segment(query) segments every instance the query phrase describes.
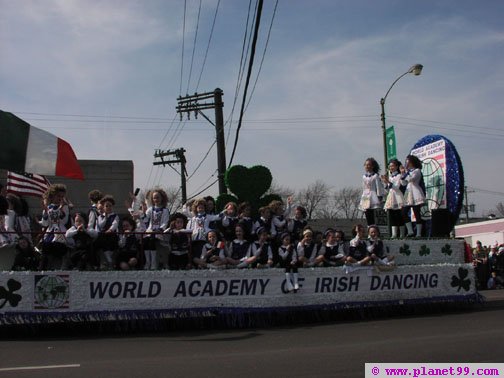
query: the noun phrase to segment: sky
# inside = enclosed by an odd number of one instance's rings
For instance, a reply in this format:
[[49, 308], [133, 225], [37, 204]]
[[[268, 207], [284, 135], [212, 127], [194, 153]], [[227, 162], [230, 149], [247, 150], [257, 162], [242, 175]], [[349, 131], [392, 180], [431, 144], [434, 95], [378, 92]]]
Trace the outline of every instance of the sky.
[[[475, 216], [488, 215], [498, 202], [504, 202], [504, 176], [501, 172], [504, 110], [504, 2], [497, 0], [476, 1], [332, 0], [265, 0], [263, 9], [246, 108], [233, 164], [268, 166], [277, 184], [299, 190], [321, 179], [334, 190], [360, 185], [364, 160], [371, 155], [384, 164], [379, 102], [395, 80], [417, 62], [424, 66], [421, 76], [406, 75], [396, 83], [386, 99], [386, 126], [394, 125], [399, 159], [403, 159], [418, 140], [429, 134], [440, 134], [453, 142], [462, 160], [470, 203], [476, 204]], [[70, 143], [79, 159], [134, 160], [136, 187], [179, 186], [181, 177], [171, 167], [153, 166], [155, 150], [186, 149], [189, 197], [199, 192], [216, 179], [215, 127], [201, 117], [180, 120], [176, 110], [178, 96], [223, 90], [227, 158], [229, 162], [239, 116], [249, 56], [242, 57], [244, 38], [248, 46], [256, 1], [241, 0], [152, 0], [144, 1], [122, 0], [0, 0], [0, 109], [14, 113], [32, 125], [52, 133]], [[214, 195], [219, 191], [216, 183], [201, 194]], [[215, 116], [212, 109], [203, 111], [213, 121]]]

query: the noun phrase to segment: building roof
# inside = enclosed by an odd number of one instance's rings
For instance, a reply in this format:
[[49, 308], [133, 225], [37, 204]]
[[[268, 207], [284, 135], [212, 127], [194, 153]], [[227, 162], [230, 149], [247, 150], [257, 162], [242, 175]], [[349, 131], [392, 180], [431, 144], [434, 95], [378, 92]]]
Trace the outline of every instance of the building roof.
[[490, 233], [495, 232], [504, 232], [504, 219], [497, 219], [495, 220], [490, 220], [461, 225], [455, 225], [455, 231], [456, 237], [461, 237], [468, 236], [476, 234]]

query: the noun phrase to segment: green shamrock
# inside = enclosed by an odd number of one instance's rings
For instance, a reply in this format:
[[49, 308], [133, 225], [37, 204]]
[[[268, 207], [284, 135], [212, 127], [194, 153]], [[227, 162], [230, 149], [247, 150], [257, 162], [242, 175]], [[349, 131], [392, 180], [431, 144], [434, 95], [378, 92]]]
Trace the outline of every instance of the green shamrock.
[[0, 303], [0, 309], [4, 307], [7, 302], [13, 307], [17, 307], [18, 304], [22, 297], [23, 296], [13, 293], [18, 290], [22, 287], [21, 283], [11, 278], [7, 282], [7, 286], [8, 290], [1, 286], [0, 287], [0, 300], [3, 299], [4, 301]]
[[405, 244], [399, 248], [399, 252], [404, 255], [409, 256], [411, 253], [411, 251], [408, 244]]
[[451, 287], [458, 287], [458, 292], [463, 287], [465, 291], [469, 291], [471, 281], [467, 278], [468, 274], [468, 270], [461, 267], [458, 270], [458, 277], [454, 275], [452, 277]]
[[216, 204], [219, 211], [229, 202], [241, 203], [244, 202], [249, 202], [252, 207], [254, 215], [260, 207], [268, 205], [272, 200], [281, 200], [281, 197], [275, 194], [265, 194], [271, 186], [272, 180], [272, 176], [270, 171], [266, 166], [257, 165], [250, 168], [240, 165], [234, 165], [227, 169], [225, 176], [225, 183], [227, 187], [232, 194], [225, 193], [220, 195], [217, 199]]
[[430, 250], [426, 245], [422, 245], [419, 251], [420, 256], [425, 256], [430, 254]]
[[453, 252], [450, 245], [449, 244], [445, 244], [445, 246], [441, 248], [442, 253], [446, 255], [451, 256], [452, 252]]

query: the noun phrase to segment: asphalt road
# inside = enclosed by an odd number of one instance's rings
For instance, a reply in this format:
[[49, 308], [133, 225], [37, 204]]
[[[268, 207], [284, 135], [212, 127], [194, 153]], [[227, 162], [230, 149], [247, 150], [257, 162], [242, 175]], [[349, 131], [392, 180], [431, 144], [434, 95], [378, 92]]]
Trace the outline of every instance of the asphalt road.
[[336, 322], [329, 324], [250, 330], [208, 331], [190, 331], [131, 336], [101, 337], [97, 336], [81, 337], [70, 336], [55, 338], [11, 340], [0, 340], [0, 377], [246, 377], [364, 377], [364, 362], [504, 362], [503, 342], [504, 338], [504, 309], [500, 307], [457, 313], [360, 321]]

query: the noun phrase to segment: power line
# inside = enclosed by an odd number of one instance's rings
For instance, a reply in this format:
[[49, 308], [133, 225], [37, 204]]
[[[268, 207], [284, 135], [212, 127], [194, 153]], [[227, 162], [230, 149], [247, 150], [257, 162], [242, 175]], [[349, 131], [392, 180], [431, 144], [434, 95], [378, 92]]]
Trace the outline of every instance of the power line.
[[184, 0], [183, 24], [182, 47], [181, 57], [181, 61], [180, 80], [179, 92], [180, 96], [182, 92], [183, 69], [184, 65], [184, 60], [185, 40], [185, 32], [186, 18], [186, 14], [187, 0]]
[[[338, 127], [319, 127], [315, 126], [305, 127], [294, 127], [290, 126], [289, 128], [281, 127], [271, 127], [247, 129], [243, 130], [245, 132], [257, 132], [282, 131], [280, 132], [306, 131], [339, 130], [343, 130], [348, 128], [348, 125], [343, 124]], [[147, 131], [156, 132], [164, 131], [160, 128], [124, 128], [120, 129], [107, 130], [110, 132], [126, 132], [124, 131], [133, 132], [149, 132]], [[376, 128], [376, 125], [354, 125], [351, 129], [371, 129]], [[185, 127], [183, 131], [190, 132], [196, 132], [201, 133], [201, 128], [195, 128]], [[100, 130], [103, 128], [73, 128], [69, 127], [65, 130]], [[173, 144], [173, 135], [169, 142], [166, 146]], [[60, 129], [53, 127], [47, 127], [44, 129]], [[180, 134], [180, 130], [178, 127], [175, 132]], [[249, 124], [246, 121], [245, 124]]]
[[[97, 120], [76, 119], [32, 118], [28, 117], [24, 120], [30, 121], [53, 122], [62, 122], [69, 123], [67, 122], [84, 123], [101, 123], [106, 122], [112, 124], [165, 124], [168, 122], [173, 122], [176, 116], [171, 120], [167, 118], [157, 118], [157, 120], [152, 120], [153, 118], [127, 117], [115, 117], [118, 118], [123, 118], [136, 119], [134, 120], [111, 120], [106, 118]], [[348, 122], [350, 118], [352, 122], [358, 121], [357, 118], [369, 118], [370, 121], [375, 121], [376, 117], [374, 116], [334, 116], [330, 117], [304, 117], [280, 118], [247, 119], [246, 123], [299, 123], [308, 121], [313, 122]], [[205, 123], [207, 122], [194, 120], [193, 123]], [[410, 123], [414, 125], [420, 125], [415, 123]], [[93, 116], [97, 118], [101, 116]], [[67, 128], [67, 125], [62, 127]]]
[[472, 187], [467, 187], [470, 189], [479, 192], [487, 194], [491, 194], [500, 196], [504, 196], [504, 192], [491, 191], [489, 190]]
[[168, 145], [168, 149], [170, 149], [172, 148], [179, 137], [183, 129], [187, 122], [187, 120], [183, 120], [185, 121], [179, 123], [176, 128], [170, 140], [167, 144]]
[[168, 129], [165, 133], [159, 144], [159, 148], [158, 146], [159, 149], [163, 143], [171, 130], [172, 129], [175, 122], [176, 117], [177, 119], [177, 114], [175, 114], [173, 119], [172, 120]]
[[277, 0], [275, 4], [271, 20], [263, 53], [262, 57], [257, 74], [255, 80], [251, 93], [246, 106], [244, 111], [246, 111], [250, 103], [256, 88], [260, 75], [265, 57], [269, 42], [272, 28], [276, 13], [279, 0]]
[[236, 150], [238, 142], [240, 129], [241, 129], [244, 112], [244, 109], [247, 97], [247, 93], [253, 66], [255, 56], [255, 52], [259, 30], [261, 16], [262, 14], [263, 0], [259, 0], [258, 3], [256, 19], [252, 44], [252, 48], [250, 57], [248, 70], [245, 84], [239, 121], [236, 131], [235, 140], [231, 156], [228, 167], [232, 165], [232, 163]]
[[214, 146], [217, 142], [215, 139], [212, 144], [210, 146], [208, 150], [202, 159], [192, 173], [187, 179], [188, 182], [194, 175], [198, 170], [209, 155], [209, 154]]
[[[202, 193], [207, 190], [218, 182], [218, 179], [215, 179], [212, 183], [198, 192], [188, 197], [188, 200], [190, 200], [194, 198]], [[215, 176], [215, 172], [214, 175], [210, 176], [209, 180], [210, 179]], [[208, 180], [207, 181], [208, 183]]]
[[186, 90], [186, 93], [188, 93], [192, 74], [193, 65], [195, 52], [196, 48], [197, 38], [198, 34], [200, 17], [202, 2], [202, 0], [200, 0], [199, 5], [195, 34], [194, 38], [192, 54], [188, 78]]
[[[244, 61], [248, 55], [248, 48], [245, 50], [247, 45], [247, 39], [251, 38], [247, 38], [248, 34], [248, 27], [250, 19], [252, 0], [249, 0], [249, 5], [247, 15], [246, 23], [244, 32], [240, 62], [234, 96], [231, 110], [228, 119], [225, 124], [229, 124], [229, 126], [226, 138], [226, 145], [229, 141], [229, 138], [231, 133], [234, 114], [235, 109], [237, 102], [243, 76], [244, 72]], [[252, 27], [250, 30], [250, 34], [252, 34]], [[247, 51], [246, 56], [244, 52]]]
[[419, 119], [395, 115], [393, 117], [397, 118], [410, 120], [424, 122], [434, 123], [439, 124], [443, 124], [457, 126], [472, 128], [484, 129], [502, 131], [502, 129], [500, 128], [493, 128], [489, 127], [479, 126], [468, 124], [457, 123], [441, 121]]
[[51, 116], [74, 117], [80, 117], [87, 118], [85, 117], [94, 118], [107, 118], [105, 119], [111, 118], [124, 119], [153, 120], [161, 120], [165, 121], [169, 119], [165, 118], [155, 117], [144, 117], [122, 116], [100, 115], [92, 115], [76, 114], [54, 113], [27, 112], [20, 111], [18, 112], [14, 112], [12, 113], [19, 114], [39, 115], [44, 116]]
[[[173, 121], [170, 118], [145, 116], [147, 117], [110, 115], [71, 114], [63, 113], [45, 113], [37, 112], [13, 111], [14, 114], [22, 114], [42, 116], [70, 117], [93, 118], [104, 118], [100, 120], [59, 119], [37, 118], [25, 118], [26, 120], [37, 121], [64, 122], [100, 123], [106, 121], [110, 123], [122, 123], [119, 121], [115, 121], [112, 119], [132, 120], [130, 121], [122, 121], [125, 123], [164, 123], [167, 121]], [[312, 121], [327, 120], [347, 118], [367, 118], [376, 119], [377, 115], [344, 115], [340, 116], [308, 117], [289, 117], [275, 118], [253, 119], [248, 119], [247, 122], [256, 122], [301, 121], [299, 120]], [[398, 119], [404, 119], [422, 122], [441, 124], [465, 127], [473, 129], [484, 129], [502, 131], [502, 129], [485, 126], [481, 126], [469, 124], [465, 124], [443, 121], [419, 119], [395, 115], [390, 115], [389, 118]], [[410, 124], [424, 126], [424, 124], [412, 123]], [[133, 121], [134, 120], [142, 121], [141, 122]]]
[[220, 0], [218, 0], [218, 1], [214, 15], [214, 17], [209, 38], [208, 42], [203, 61], [201, 69], [198, 80], [196, 86], [195, 92], [197, 92], [202, 76], [205, 67], [208, 54], [211, 42], [213, 35], [214, 29], [216, 22], [218, 12], [220, 3]]
[[429, 125], [422, 124], [410, 122], [406, 122], [402, 121], [400, 125], [406, 125], [419, 126], [428, 127], [434, 129], [452, 131], [465, 133], [469, 133], [479, 135], [485, 135], [495, 137], [504, 137], [504, 134], [487, 133], [479, 131], [477, 133], [474, 131], [470, 130], [456, 129], [452, 128], [444, 127]]

